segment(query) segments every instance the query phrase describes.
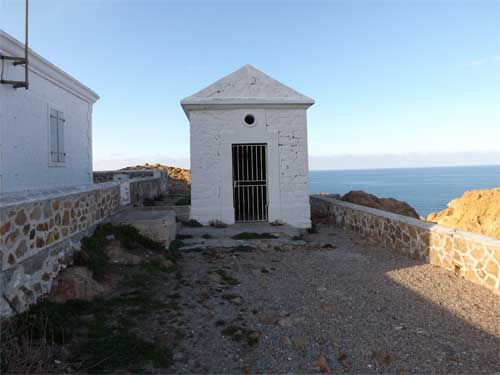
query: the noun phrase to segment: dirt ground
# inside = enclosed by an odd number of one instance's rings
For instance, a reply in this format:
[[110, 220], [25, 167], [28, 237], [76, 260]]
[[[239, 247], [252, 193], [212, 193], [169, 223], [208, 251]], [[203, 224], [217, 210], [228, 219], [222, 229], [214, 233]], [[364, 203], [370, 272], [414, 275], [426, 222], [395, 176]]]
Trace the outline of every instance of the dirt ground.
[[[219, 249], [184, 252], [178, 263], [178, 302], [183, 314], [177, 328], [183, 333], [173, 352], [173, 364], [169, 371], [177, 373], [376, 373], [460, 373], [469, 374], [492, 373], [500, 369], [500, 299], [487, 290], [464, 280], [445, 270], [358, 242], [346, 233], [329, 228], [321, 228], [319, 233], [308, 237], [329, 241], [335, 246], [316, 249], [287, 251], [273, 250], [240, 251]], [[171, 289], [157, 292], [171, 295]]]

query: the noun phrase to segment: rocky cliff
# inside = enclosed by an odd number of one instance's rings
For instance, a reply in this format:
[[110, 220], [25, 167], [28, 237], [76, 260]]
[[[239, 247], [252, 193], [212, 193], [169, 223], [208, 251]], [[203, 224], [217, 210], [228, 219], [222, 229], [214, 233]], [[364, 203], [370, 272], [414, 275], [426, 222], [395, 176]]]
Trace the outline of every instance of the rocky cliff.
[[189, 195], [190, 193], [190, 185], [191, 177], [190, 170], [177, 167], [162, 165], [158, 163], [152, 164], [147, 163], [143, 165], [131, 166], [122, 169], [129, 170], [136, 170], [151, 169], [168, 170], [168, 189], [170, 194]]
[[340, 200], [352, 203], [365, 206], [390, 212], [419, 219], [419, 216], [415, 209], [405, 202], [397, 200], [393, 198], [380, 198], [372, 194], [367, 193], [363, 191], [350, 191], [340, 198], [342, 199]]
[[428, 215], [427, 221], [433, 222], [447, 226], [467, 231], [474, 232], [494, 237], [500, 238], [500, 188], [495, 189], [466, 191], [462, 197], [455, 199], [448, 203], [448, 208], [442, 211]]

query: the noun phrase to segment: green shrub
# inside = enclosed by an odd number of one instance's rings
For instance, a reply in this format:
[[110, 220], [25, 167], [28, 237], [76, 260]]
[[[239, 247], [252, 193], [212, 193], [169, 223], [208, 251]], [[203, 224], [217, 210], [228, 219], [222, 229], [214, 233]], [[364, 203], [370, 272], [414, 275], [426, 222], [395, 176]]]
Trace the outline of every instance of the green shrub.
[[175, 204], [177, 206], [186, 206], [191, 205], [191, 198], [189, 197], [184, 197], [186, 198], [181, 198], [176, 201]]
[[246, 232], [242, 232], [230, 238], [243, 240], [258, 239], [272, 239], [277, 238], [276, 236], [270, 233], [265, 232], [265, 233]]
[[191, 219], [187, 221], [182, 224], [186, 226], [189, 227], [202, 227], [203, 225], [196, 220], [195, 219]]

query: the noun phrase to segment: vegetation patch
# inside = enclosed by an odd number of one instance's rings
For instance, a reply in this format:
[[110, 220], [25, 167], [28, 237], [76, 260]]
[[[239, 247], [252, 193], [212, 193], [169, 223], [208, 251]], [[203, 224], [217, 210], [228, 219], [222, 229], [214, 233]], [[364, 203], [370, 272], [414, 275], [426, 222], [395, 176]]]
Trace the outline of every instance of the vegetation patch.
[[195, 219], [190, 219], [190, 220], [183, 222], [183, 226], [184, 225], [188, 227], [203, 227], [203, 226], [200, 222]]
[[203, 234], [201, 237], [204, 239], [212, 239], [213, 237], [213, 236], [207, 233]]
[[318, 233], [318, 231], [315, 225], [312, 225], [312, 226], [306, 229], [309, 234], [313, 234]]
[[276, 236], [270, 233], [264, 232], [265, 233], [246, 232], [242, 232], [230, 238], [241, 240], [262, 239], [273, 239], [277, 238]]
[[118, 239], [124, 247], [129, 250], [135, 250], [143, 248], [154, 251], [165, 252], [165, 248], [162, 244], [142, 235], [135, 227], [128, 225], [115, 225], [107, 223], [98, 225], [94, 231], [93, 235], [83, 238], [81, 242], [81, 250], [74, 255], [74, 264], [78, 266], [83, 266], [91, 270], [95, 280], [102, 281], [106, 273], [109, 272], [110, 265], [109, 258], [105, 250], [106, 246], [111, 239]]
[[189, 197], [184, 197], [186, 198], [181, 198], [176, 201], [175, 204], [177, 206], [187, 206], [191, 205], [191, 198]]
[[221, 331], [222, 335], [231, 339], [235, 341], [240, 341], [245, 340], [249, 345], [253, 346], [258, 344], [260, 340], [262, 334], [260, 331], [256, 331], [248, 330], [243, 327], [231, 325], [225, 328]]
[[154, 327], [147, 328], [153, 314], [179, 315], [178, 301], [170, 298], [159, 300], [155, 294], [159, 284], [163, 286], [170, 281], [177, 283], [178, 276], [169, 276], [176, 268], [175, 262], [158, 255], [148, 262], [125, 266], [111, 263], [104, 250], [109, 241], [118, 239], [128, 247], [138, 248], [145, 247], [149, 250], [161, 250], [161, 255], [170, 256], [163, 247], [139, 234], [134, 227], [106, 224], [97, 226], [94, 235], [82, 239], [82, 250], [75, 254], [75, 264], [90, 268], [96, 280], [102, 280], [105, 275], [125, 275], [110, 297], [101, 297], [92, 301], [70, 300], [62, 304], [44, 300], [33, 306], [27, 311], [2, 323], [2, 333], [0, 347], [0, 373], [100, 373], [121, 372], [134, 373], [143, 372], [144, 365], [166, 368], [172, 363], [171, 350], [174, 343], [149, 339], [155, 336], [147, 332]]
[[235, 247], [232, 247], [230, 250], [231, 253], [250, 252], [251, 252], [255, 250], [255, 248], [251, 246], [247, 245], [239, 245]]
[[228, 274], [225, 270], [219, 269], [218, 270], [210, 271], [210, 273], [216, 274], [220, 276], [221, 280], [224, 284], [233, 286], [236, 285], [240, 284], [240, 282], [236, 279]]
[[211, 227], [220, 228], [226, 228], [228, 225], [222, 221], [217, 219], [218, 220], [211, 220], [209, 223], [209, 224]]

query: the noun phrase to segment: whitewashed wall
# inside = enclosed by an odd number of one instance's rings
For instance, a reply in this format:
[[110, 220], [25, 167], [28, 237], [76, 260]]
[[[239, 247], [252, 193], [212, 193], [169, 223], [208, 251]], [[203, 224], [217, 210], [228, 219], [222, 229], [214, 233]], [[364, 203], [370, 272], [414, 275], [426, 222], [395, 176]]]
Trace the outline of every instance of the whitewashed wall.
[[[30, 85], [29, 89], [14, 89], [9, 85], [0, 85], [0, 192], [7, 192], [54, 187], [62, 187], [92, 183], [92, 104], [98, 99], [96, 95], [71, 77], [36, 54], [31, 54]], [[49, 111], [51, 106], [64, 114], [66, 120], [64, 130], [66, 161], [63, 166], [50, 166], [49, 137]], [[0, 53], [9, 55], [22, 56], [22, 48], [4, 33], [0, 33]], [[15, 67], [9, 62], [5, 62], [4, 79], [15, 80], [23, 79], [24, 66]]]
[[[228, 223], [234, 223], [234, 215], [232, 181], [232, 157], [231, 144], [236, 143], [268, 143], [268, 173], [269, 221], [281, 220], [291, 225], [304, 228], [310, 226], [310, 210], [309, 206], [307, 132], [306, 110], [302, 108], [282, 108], [200, 110], [190, 112], [191, 140], [191, 159], [192, 179], [191, 183], [192, 217], [205, 224], [214, 219], [218, 219]], [[243, 122], [244, 116], [250, 113], [255, 116], [256, 126], [246, 127]]]

